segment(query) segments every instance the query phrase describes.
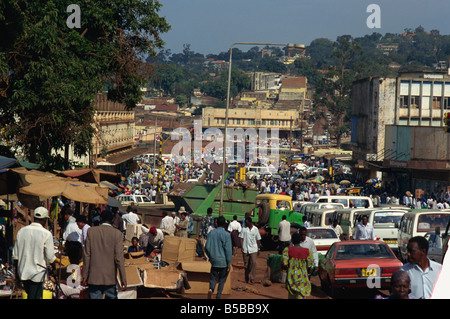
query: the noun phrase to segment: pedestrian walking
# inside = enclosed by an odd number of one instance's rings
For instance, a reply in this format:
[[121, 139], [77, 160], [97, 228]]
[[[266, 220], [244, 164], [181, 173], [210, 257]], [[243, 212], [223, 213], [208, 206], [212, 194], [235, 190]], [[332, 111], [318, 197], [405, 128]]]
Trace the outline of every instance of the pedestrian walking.
[[287, 271], [286, 282], [286, 288], [289, 294], [287, 299], [302, 299], [310, 295], [311, 291], [311, 284], [309, 278], [312, 270], [313, 262], [313, 253], [308, 249], [300, 246], [301, 236], [299, 233], [294, 233], [292, 237], [292, 246], [285, 248], [282, 255], [282, 268]]
[[127, 284], [124, 264], [123, 241], [122, 232], [112, 226], [114, 215], [108, 208], [101, 213], [101, 225], [89, 228], [87, 232], [83, 262], [83, 286], [88, 285], [89, 295], [91, 299], [102, 299], [104, 294], [104, 299], [117, 299], [117, 290], [116, 283], [117, 273], [119, 273], [121, 282], [120, 283], [122, 290], [126, 289]]
[[211, 264], [211, 268], [209, 284], [208, 299], [211, 299], [217, 283], [218, 281], [218, 286], [216, 298], [220, 299], [226, 279], [230, 270], [232, 257], [232, 248], [231, 235], [225, 230], [226, 224], [226, 219], [221, 215], [218, 219], [218, 227], [210, 232], [205, 247], [205, 251]]
[[228, 227], [228, 231], [231, 235], [233, 251], [233, 256], [235, 256], [238, 248], [241, 248], [241, 242], [239, 238], [239, 235], [242, 230], [242, 228], [241, 224], [237, 220], [237, 215], [233, 215], [233, 221], [229, 223]]
[[291, 237], [290, 231], [291, 225], [289, 221], [287, 221], [287, 219], [286, 215], [282, 215], [282, 220], [279, 224], [277, 229], [278, 229], [279, 250], [279, 254], [282, 254], [284, 248], [290, 245]]
[[247, 217], [245, 220], [246, 225], [238, 236], [241, 238], [241, 248], [243, 255], [244, 264], [245, 270], [245, 282], [250, 284], [254, 283], [256, 271], [256, 265], [257, 257], [259, 254], [261, 237], [259, 231], [253, 224], [251, 217]]
[[47, 277], [47, 265], [54, 263], [56, 258], [54, 248], [53, 237], [50, 231], [45, 228], [46, 223], [49, 217], [48, 210], [43, 207], [39, 207], [34, 210], [34, 220], [31, 224], [20, 229], [17, 234], [12, 256], [16, 272], [16, 278], [22, 282], [29, 299], [42, 299], [43, 295], [43, 284]]

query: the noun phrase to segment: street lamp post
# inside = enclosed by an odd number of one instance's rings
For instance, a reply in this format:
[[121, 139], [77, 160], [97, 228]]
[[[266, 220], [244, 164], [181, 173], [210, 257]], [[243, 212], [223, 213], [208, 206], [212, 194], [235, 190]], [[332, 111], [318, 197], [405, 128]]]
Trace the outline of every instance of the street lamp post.
[[228, 75], [227, 90], [227, 95], [225, 117], [225, 123], [223, 143], [223, 154], [222, 173], [221, 182], [220, 199], [220, 203], [219, 216], [222, 216], [223, 212], [223, 201], [225, 177], [226, 151], [227, 138], [228, 120], [230, 100], [231, 75], [232, 65], [232, 52], [233, 46], [238, 45], [256, 45], [279, 46], [285, 46], [293, 48], [305, 49], [305, 45], [301, 44], [287, 43], [268, 43], [246, 42], [235, 42], [230, 46], [229, 65]]

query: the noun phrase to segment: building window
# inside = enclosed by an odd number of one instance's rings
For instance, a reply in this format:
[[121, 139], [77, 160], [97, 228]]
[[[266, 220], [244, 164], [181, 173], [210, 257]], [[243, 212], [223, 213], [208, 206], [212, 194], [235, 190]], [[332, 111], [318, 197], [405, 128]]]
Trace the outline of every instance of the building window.
[[405, 96], [400, 96], [400, 108], [408, 108], [408, 96], [404, 95]]
[[416, 109], [420, 107], [420, 96], [411, 96], [410, 104], [411, 108], [415, 108]]
[[444, 109], [450, 109], [450, 97], [444, 97]]
[[435, 109], [441, 109], [442, 103], [442, 97], [438, 96], [434, 96], [433, 99], [433, 103], [432, 108]]

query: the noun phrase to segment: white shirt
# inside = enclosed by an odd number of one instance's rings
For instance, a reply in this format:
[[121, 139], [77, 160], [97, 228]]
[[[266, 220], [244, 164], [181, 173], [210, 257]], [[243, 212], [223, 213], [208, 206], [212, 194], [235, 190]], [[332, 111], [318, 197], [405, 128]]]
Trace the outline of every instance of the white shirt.
[[81, 238], [82, 232], [79, 228], [74, 217], [70, 216], [72, 217], [69, 217], [69, 221], [63, 234], [63, 239], [67, 241], [77, 241], [81, 243]]
[[357, 240], [376, 240], [373, 227], [369, 222], [365, 227], [362, 223], [358, 223], [355, 230], [353, 237]]
[[242, 248], [244, 253], [246, 254], [250, 254], [258, 252], [258, 246], [257, 241], [262, 239], [258, 230], [254, 225], [251, 229], [247, 227], [244, 227], [239, 235], [240, 238], [243, 238]]
[[43, 282], [46, 269], [38, 265], [46, 267], [46, 263], [52, 263], [56, 260], [52, 234], [40, 224], [34, 222], [29, 225], [19, 230], [17, 234], [17, 238], [14, 246], [12, 258], [18, 260], [18, 273], [21, 280], [31, 280], [34, 282]]
[[157, 246], [162, 242], [164, 241], [164, 235], [161, 229], [156, 229], [156, 235], [154, 235], [149, 232], [148, 233], [148, 244], [152, 245], [153, 246]]
[[240, 233], [242, 230], [241, 222], [240, 224], [238, 221], [234, 220], [233, 221], [229, 223], [228, 230], [230, 232], [234, 231], [232, 230], [236, 230]]
[[430, 298], [434, 285], [437, 279], [441, 269], [441, 264], [440, 264], [429, 259], [429, 267], [424, 271], [416, 264], [406, 263], [399, 269], [407, 271], [411, 281], [411, 292], [408, 296], [414, 299], [424, 298], [426, 299]]
[[311, 251], [313, 256], [314, 262], [316, 269], [318, 266], [318, 262], [319, 262], [317, 249], [314, 243], [314, 242], [310, 237], [306, 237], [304, 241], [299, 244], [302, 248], [306, 248], [310, 250]]
[[82, 233], [80, 238], [82, 246], [84, 247], [85, 245], [86, 235], [87, 237], [87, 231], [90, 227], [90, 225], [86, 224], [81, 230]]
[[161, 221], [160, 229], [166, 230], [174, 227], [174, 219], [170, 216], [165, 216]]
[[128, 212], [130, 213], [124, 214], [123, 213], [122, 218], [126, 223], [127, 224], [134, 225], [139, 223], [140, 219], [138, 215], [132, 212]]
[[279, 240], [282, 241], [286, 242], [291, 240], [290, 229], [290, 222], [286, 220], [283, 220], [279, 223], [278, 228], [279, 236]]

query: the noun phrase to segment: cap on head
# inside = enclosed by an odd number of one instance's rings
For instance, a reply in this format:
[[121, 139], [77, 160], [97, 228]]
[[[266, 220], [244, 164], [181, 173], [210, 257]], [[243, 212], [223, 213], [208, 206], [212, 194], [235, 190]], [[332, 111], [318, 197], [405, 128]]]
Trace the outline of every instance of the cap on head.
[[156, 232], [156, 227], [151, 227], [150, 230], [151, 235], [152, 234], [156, 234], [157, 230]]
[[37, 218], [42, 219], [49, 218], [48, 210], [44, 207], [41, 206], [41, 207], [36, 208], [34, 211], [34, 217]]

